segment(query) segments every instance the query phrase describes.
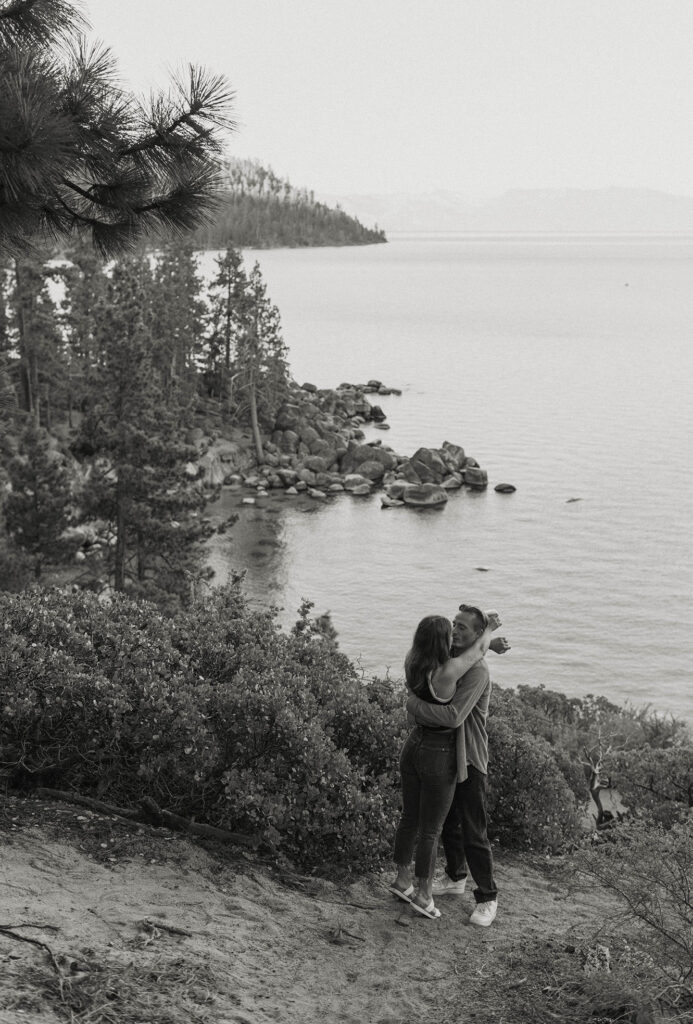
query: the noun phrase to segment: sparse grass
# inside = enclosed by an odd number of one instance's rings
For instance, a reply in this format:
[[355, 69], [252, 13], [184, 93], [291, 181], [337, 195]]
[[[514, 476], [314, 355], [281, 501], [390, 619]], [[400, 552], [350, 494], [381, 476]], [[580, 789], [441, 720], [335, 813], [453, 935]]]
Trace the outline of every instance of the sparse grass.
[[57, 1015], [74, 1024], [198, 1024], [210, 1024], [209, 1008], [215, 1002], [220, 983], [209, 966], [181, 957], [169, 961], [147, 957], [124, 965], [113, 963], [79, 963], [73, 974], [64, 980], [62, 999], [56, 976], [44, 977], [43, 992]]

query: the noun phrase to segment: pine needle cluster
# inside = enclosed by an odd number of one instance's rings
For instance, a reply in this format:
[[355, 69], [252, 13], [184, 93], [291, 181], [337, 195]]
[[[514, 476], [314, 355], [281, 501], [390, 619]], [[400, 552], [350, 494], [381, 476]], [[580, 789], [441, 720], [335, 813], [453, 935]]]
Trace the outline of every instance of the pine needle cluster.
[[116, 63], [108, 47], [88, 42], [83, 33], [85, 23], [75, 7], [65, 0], [0, 0], [0, 255], [26, 251], [37, 238], [57, 239], [81, 231], [89, 234], [100, 253], [110, 256], [128, 247], [143, 234], [156, 229], [185, 231], [208, 218], [220, 183], [218, 158], [221, 151], [221, 132], [235, 127], [229, 115], [232, 94], [224, 78], [192, 65], [174, 77], [168, 89], [142, 101], [118, 86]]

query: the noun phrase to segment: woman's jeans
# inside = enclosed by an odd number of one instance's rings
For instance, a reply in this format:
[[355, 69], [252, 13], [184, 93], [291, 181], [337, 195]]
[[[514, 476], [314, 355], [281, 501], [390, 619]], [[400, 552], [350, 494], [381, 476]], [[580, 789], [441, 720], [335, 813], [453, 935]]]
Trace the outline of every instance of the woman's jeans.
[[409, 735], [403, 747], [400, 760], [403, 811], [396, 833], [394, 848], [394, 860], [397, 865], [410, 865], [416, 848], [415, 873], [417, 878], [428, 879], [433, 873], [437, 856], [438, 841], [442, 827], [452, 803], [456, 786], [456, 730], [432, 730], [417, 725]]

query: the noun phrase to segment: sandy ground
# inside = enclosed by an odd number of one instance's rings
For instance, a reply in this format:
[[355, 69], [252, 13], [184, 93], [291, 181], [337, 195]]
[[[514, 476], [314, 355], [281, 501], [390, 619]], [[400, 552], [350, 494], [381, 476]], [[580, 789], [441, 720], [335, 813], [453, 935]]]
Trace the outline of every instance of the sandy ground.
[[498, 855], [499, 915], [487, 930], [469, 925], [473, 895], [440, 898], [441, 918], [437, 923], [416, 917], [385, 890], [389, 876], [367, 876], [348, 882], [286, 875], [237, 851], [207, 850], [165, 830], [134, 826], [78, 808], [29, 798], [6, 801], [0, 827], [2, 849], [0, 926], [45, 943], [51, 952], [0, 933], [0, 1023], [71, 1021], [162, 1022], [192, 1021], [252, 1024], [286, 1021], [308, 1024], [405, 1024], [409, 1022], [478, 1021], [512, 1024], [523, 1020], [521, 1001], [527, 986], [527, 965], [540, 966], [550, 989], [552, 964], [576, 954], [576, 947], [595, 938], [605, 912], [603, 897], [586, 887], [569, 892], [567, 864]]

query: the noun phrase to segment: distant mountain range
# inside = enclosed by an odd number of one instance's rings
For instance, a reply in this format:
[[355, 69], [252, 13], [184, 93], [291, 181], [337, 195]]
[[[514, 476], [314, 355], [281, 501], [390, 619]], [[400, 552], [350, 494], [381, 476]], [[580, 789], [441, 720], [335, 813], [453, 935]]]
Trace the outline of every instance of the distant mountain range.
[[639, 234], [660, 233], [693, 234], [693, 198], [647, 189], [611, 188], [592, 190], [571, 188], [556, 190], [511, 190], [496, 198], [474, 202], [457, 193], [446, 191], [418, 194], [331, 195], [319, 197], [331, 206], [338, 204], [348, 213], [389, 232], [434, 232], [445, 231], [483, 233], [540, 233]]

